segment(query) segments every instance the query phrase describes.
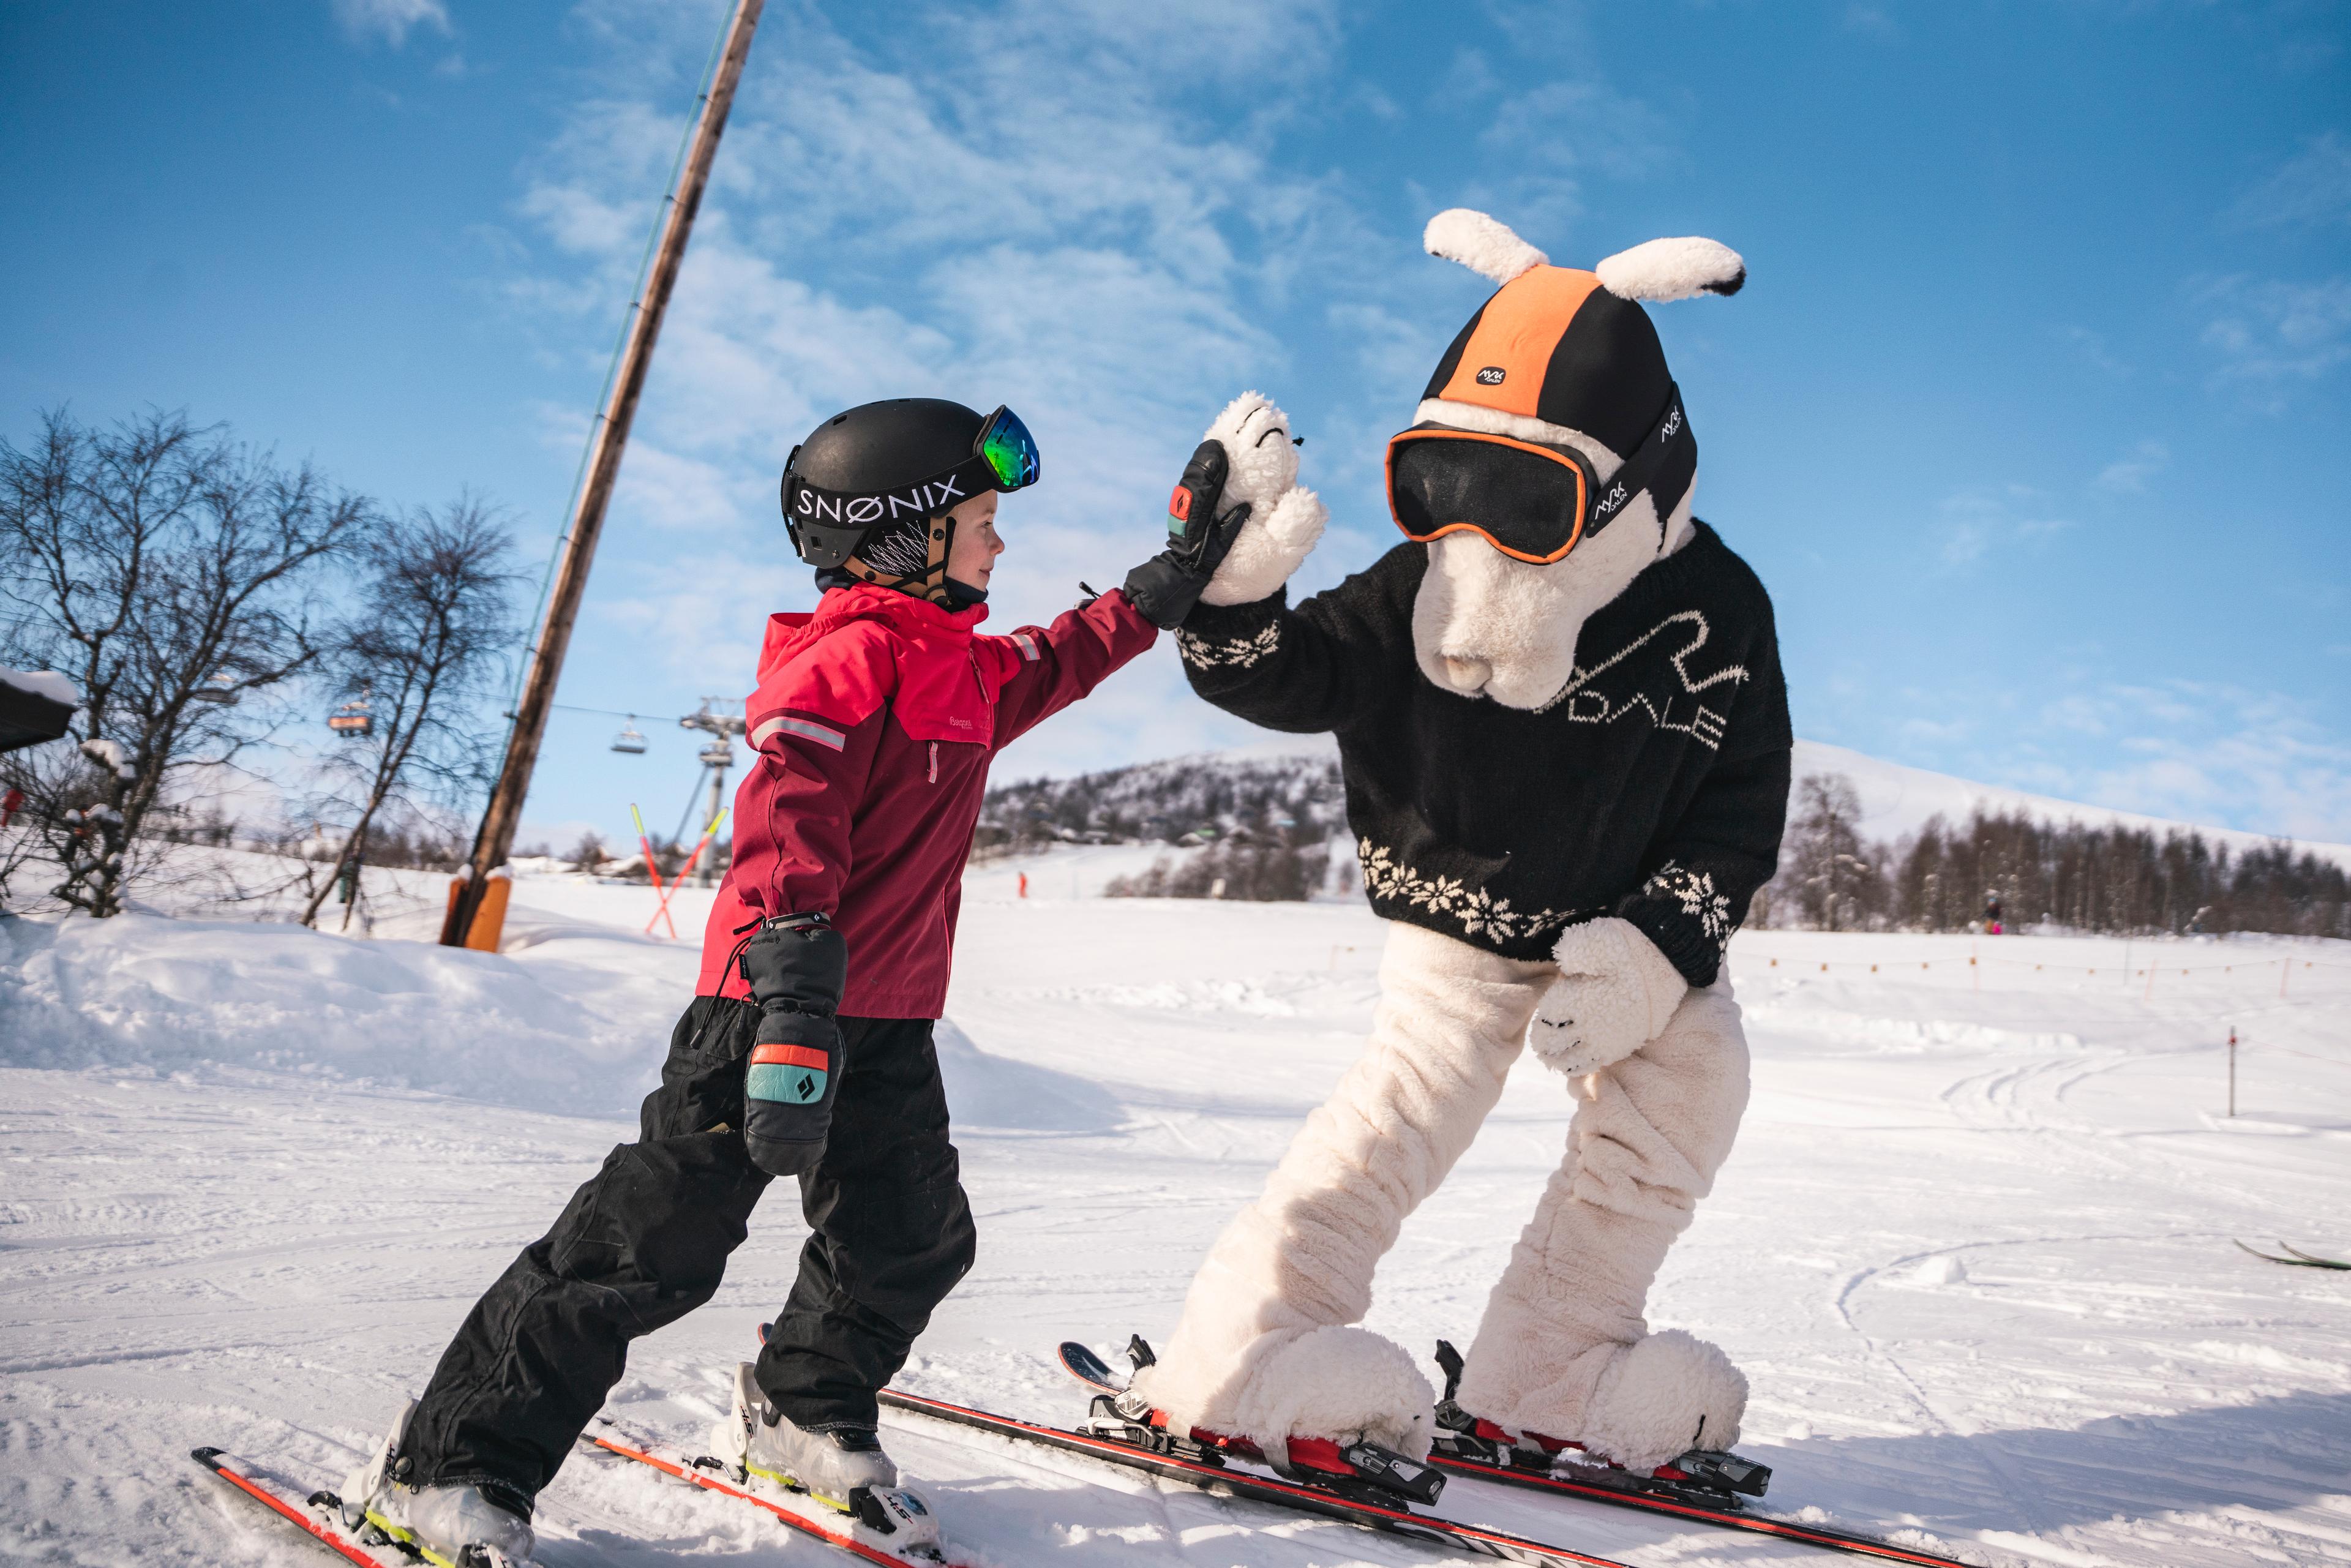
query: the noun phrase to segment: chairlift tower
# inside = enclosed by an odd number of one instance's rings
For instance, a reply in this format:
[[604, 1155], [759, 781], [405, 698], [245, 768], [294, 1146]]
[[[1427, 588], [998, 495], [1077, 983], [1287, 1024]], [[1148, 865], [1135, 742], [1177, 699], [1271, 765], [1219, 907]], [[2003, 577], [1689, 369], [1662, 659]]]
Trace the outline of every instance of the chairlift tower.
[[[743, 715], [717, 712], [713, 704], [718, 700], [705, 696], [699, 710], [678, 720], [681, 727], [701, 731], [713, 737], [697, 757], [708, 775], [708, 795], [703, 819], [705, 823], [716, 823], [726, 802], [726, 780], [732, 763], [732, 737], [746, 734], [747, 725]], [[714, 886], [717, 879], [716, 846], [703, 861], [695, 877], [698, 886]]]

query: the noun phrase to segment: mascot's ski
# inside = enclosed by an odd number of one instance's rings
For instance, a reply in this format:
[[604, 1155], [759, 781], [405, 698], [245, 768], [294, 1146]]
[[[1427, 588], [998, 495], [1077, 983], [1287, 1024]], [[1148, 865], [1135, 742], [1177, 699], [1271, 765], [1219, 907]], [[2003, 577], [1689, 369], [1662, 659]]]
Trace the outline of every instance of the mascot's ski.
[[348, 1561], [370, 1568], [409, 1568], [429, 1563], [438, 1568], [528, 1568], [489, 1548], [469, 1549], [462, 1561], [454, 1561], [391, 1534], [363, 1518], [353, 1522], [335, 1492], [317, 1490], [301, 1499], [274, 1483], [257, 1477], [245, 1461], [214, 1447], [192, 1449], [191, 1458], [243, 1494], [303, 1531]]
[[[1607, 1479], [1603, 1466], [1538, 1470], [1510, 1464], [1513, 1453], [1454, 1427], [1447, 1418], [1460, 1362], [1449, 1344], [1440, 1342], [1438, 1363], [1447, 1375], [1447, 1399], [1437, 1414], [1440, 1432], [1429, 1461], [1438, 1470], [1785, 1539], [1807, 1544], [1929, 1568], [1966, 1568], [1957, 1559], [1877, 1539], [1791, 1521], [1738, 1511], [1731, 1486], [1760, 1494], [1769, 1471], [1729, 1454], [1693, 1453], [1663, 1469], [1677, 1472], [1669, 1478], [1633, 1478], [1621, 1471]], [[1094, 1392], [1094, 1427], [1100, 1431], [1106, 1415], [1123, 1426], [1133, 1424], [1118, 1402], [1127, 1384], [1083, 1344], [1066, 1341], [1060, 1348], [1060, 1363], [1073, 1377]], [[1152, 1352], [1137, 1335], [1128, 1352], [1140, 1364], [1147, 1364]], [[1173, 1445], [1180, 1441], [1164, 1431], [1145, 1427], [1144, 1440]]]
[[1303, 1484], [1227, 1468], [1223, 1456], [1212, 1453], [1196, 1459], [1144, 1448], [1129, 1441], [1039, 1425], [886, 1388], [878, 1395], [882, 1406], [1020, 1441], [1066, 1450], [1191, 1485], [1213, 1494], [1259, 1500], [1384, 1532], [1427, 1541], [1487, 1556], [1548, 1568], [1630, 1568], [1629, 1564], [1445, 1519], [1410, 1513], [1404, 1508], [1346, 1496], [1322, 1486]]

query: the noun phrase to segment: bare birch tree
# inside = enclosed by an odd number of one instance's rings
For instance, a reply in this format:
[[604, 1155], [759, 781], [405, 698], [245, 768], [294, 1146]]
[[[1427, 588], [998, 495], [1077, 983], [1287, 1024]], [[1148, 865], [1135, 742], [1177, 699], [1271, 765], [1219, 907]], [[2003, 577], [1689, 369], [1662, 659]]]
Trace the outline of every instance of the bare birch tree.
[[314, 580], [373, 514], [368, 500], [338, 489], [308, 464], [290, 469], [215, 428], [193, 428], [183, 414], [152, 412], [103, 429], [80, 424], [61, 409], [44, 415], [38, 437], [24, 450], [0, 439], [0, 603], [7, 608], [10, 651], [68, 674], [85, 695], [75, 723], [80, 759], [73, 767], [34, 766], [23, 782], [64, 877], [51, 895], [97, 917], [119, 914], [146, 841], [142, 831], [177, 778], [194, 766], [225, 766], [270, 727], [263, 704], [246, 702], [308, 669], [322, 651], [308, 612]]
[[1835, 931], [1853, 928], [1884, 904], [1882, 873], [1873, 862], [1877, 859], [1860, 837], [1861, 804], [1857, 789], [1848, 776], [1814, 774], [1801, 779], [1795, 792], [1789, 856], [1799, 904], [1816, 928]]
[[486, 783], [495, 767], [496, 727], [481, 725], [481, 704], [494, 690], [503, 657], [519, 635], [509, 598], [511, 538], [492, 510], [473, 497], [463, 497], [437, 513], [423, 510], [383, 525], [364, 549], [368, 570], [356, 616], [337, 643], [326, 665], [343, 691], [364, 693], [371, 731], [329, 760], [354, 819], [331, 873], [314, 888], [300, 920], [312, 925], [329, 891], [348, 874], [355, 885], [371, 835], [390, 810], [412, 814], [426, 800], [457, 804]]

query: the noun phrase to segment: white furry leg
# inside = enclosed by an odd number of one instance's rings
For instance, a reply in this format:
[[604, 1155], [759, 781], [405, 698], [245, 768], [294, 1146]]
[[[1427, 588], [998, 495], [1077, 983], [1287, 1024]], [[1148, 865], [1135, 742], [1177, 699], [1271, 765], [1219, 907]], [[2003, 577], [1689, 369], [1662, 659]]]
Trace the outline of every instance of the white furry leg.
[[1428, 931], [1392, 924], [1382, 966], [1382, 997], [1369, 1046], [1294, 1139], [1259, 1198], [1228, 1225], [1193, 1281], [1177, 1330], [1136, 1385], [1180, 1431], [1195, 1426], [1248, 1437], [1279, 1456], [1290, 1436], [1369, 1437], [1417, 1458], [1427, 1453], [1434, 1393], [1407, 1352], [1353, 1324], [1367, 1312], [1375, 1264], [1395, 1241], [1404, 1219], [1448, 1172], [1493, 1106], [1554, 966], [1507, 960]]
[[1644, 1315], [1646, 1294], [1671, 1241], [1684, 1229], [1729, 1151], [1748, 1099], [1748, 1051], [1726, 975], [1707, 989], [1690, 991], [1659, 1036], [1611, 1068], [1573, 1082], [1583, 1103], [1571, 1127], [1568, 1158], [1551, 1179], [1490, 1299], [1457, 1395], [1463, 1408], [1504, 1427], [1573, 1439], [1632, 1468], [1648, 1468], [1695, 1446], [1726, 1448], [1736, 1441], [1746, 1398], [1746, 1381], [1719, 1349], [1675, 1330], [1650, 1336]]

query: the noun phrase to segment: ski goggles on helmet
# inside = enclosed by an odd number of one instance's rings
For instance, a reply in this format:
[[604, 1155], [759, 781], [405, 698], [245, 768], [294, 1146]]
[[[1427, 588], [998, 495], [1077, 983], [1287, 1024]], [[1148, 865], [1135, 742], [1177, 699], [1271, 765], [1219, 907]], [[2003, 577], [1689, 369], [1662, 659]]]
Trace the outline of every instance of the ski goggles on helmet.
[[984, 420], [968, 456], [950, 468], [916, 482], [873, 492], [838, 492], [810, 483], [797, 472], [798, 447], [788, 461], [781, 481], [781, 502], [788, 530], [798, 551], [808, 564], [822, 569], [841, 566], [873, 529], [933, 517], [986, 491], [1012, 492], [1036, 483], [1041, 470], [1037, 442], [1017, 414], [1002, 404]]
[[1655, 486], [1661, 518], [1680, 498], [1695, 468], [1695, 448], [1676, 386], [1645, 441], [1604, 486], [1585, 455], [1571, 447], [1425, 423], [1392, 437], [1387, 448], [1386, 473], [1392, 516], [1407, 538], [1425, 543], [1455, 532], [1472, 532], [1509, 557], [1533, 564], [1553, 563], [1609, 525], [1639, 493]]

